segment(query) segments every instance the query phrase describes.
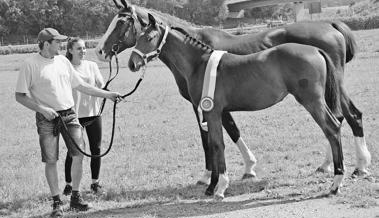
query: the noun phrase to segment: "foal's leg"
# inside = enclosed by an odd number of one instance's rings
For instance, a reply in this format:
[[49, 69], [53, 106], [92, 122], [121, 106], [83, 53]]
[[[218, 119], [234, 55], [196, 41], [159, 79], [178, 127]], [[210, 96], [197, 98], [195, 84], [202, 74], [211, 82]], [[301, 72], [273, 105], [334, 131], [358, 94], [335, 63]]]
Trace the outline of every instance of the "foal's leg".
[[[223, 112], [222, 117], [222, 123], [226, 131], [233, 141], [237, 146], [241, 153], [244, 160], [245, 166], [245, 172], [242, 179], [246, 179], [256, 177], [256, 174], [254, 170], [257, 160], [253, 154], [247, 146], [244, 141], [240, 135], [240, 132], [234, 121], [233, 117], [231, 116], [230, 112]], [[205, 154], [205, 158], [206, 168], [202, 176], [198, 181], [197, 184], [204, 184], [208, 185], [210, 182], [211, 174], [211, 170], [210, 153], [208, 143], [208, 136], [207, 132], [201, 127], [199, 118], [196, 107], [194, 105], [193, 107], [197, 120], [200, 131], [203, 147]]]
[[321, 128], [328, 140], [330, 144], [332, 152], [333, 157], [334, 169], [334, 173], [335, 175], [333, 184], [331, 188], [331, 193], [335, 194], [338, 192], [343, 180], [344, 174], [343, 156], [340, 131], [341, 129], [341, 125], [337, 118], [333, 114], [326, 104], [324, 99], [320, 99], [314, 102], [306, 103], [302, 100], [304, 106], [311, 114], [314, 119], [318, 124]]
[[225, 129], [230, 137], [237, 146], [241, 153], [245, 164], [245, 172], [242, 178], [242, 179], [246, 179], [254, 177], [256, 177], [256, 172], [255, 174], [254, 168], [256, 165], [257, 160], [253, 154], [247, 146], [244, 141], [240, 135], [240, 132], [234, 121], [233, 117], [231, 116], [230, 112], [223, 112], [222, 115], [222, 123]]
[[211, 173], [212, 171], [210, 147], [208, 145], [208, 132], [202, 129], [201, 125], [200, 124], [199, 116], [198, 114], [197, 109], [194, 105], [193, 107], [196, 117], [200, 132], [203, 148], [205, 155], [205, 162], [206, 168], [202, 176], [197, 182], [197, 184], [202, 185], [209, 185], [210, 183]]
[[341, 105], [344, 117], [345, 117], [352, 130], [353, 134], [355, 138], [355, 144], [356, 156], [357, 160], [355, 169], [351, 177], [364, 176], [369, 174], [367, 168], [370, 164], [371, 160], [371, 155], [367, 148], [367, 147], [363, 131], [362, 112], [357, 109], [350, 98], [348, 96], [345, 89], [341, 86]]
[[217, 184], [217, 189], [215, 194], [215, 198], [222, 199], [224, 198], [224, 191], [228, 188], [229, 184], [229, 179], [226, 173], [225, 155], [224, 154], [225, 147], [223, 139], [222, 124], [221, 112], [211, 111], [213, 112], [205, 113], [208, 125], [208, 144], [211, 148], [212, 160], [212, 169], [211, 182], [206, 191], [207, 195], [213, 194]]

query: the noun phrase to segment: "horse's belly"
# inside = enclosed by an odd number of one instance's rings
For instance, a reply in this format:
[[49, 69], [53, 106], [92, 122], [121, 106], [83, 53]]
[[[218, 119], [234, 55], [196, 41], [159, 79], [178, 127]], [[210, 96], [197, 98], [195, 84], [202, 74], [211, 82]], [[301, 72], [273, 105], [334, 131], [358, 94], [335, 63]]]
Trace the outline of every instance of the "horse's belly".
[[275, 91], [271, 91], [271, 92], [266, 90], [262, 92], [255, 90], [255, 92], [251, 92], [237, 93], [233, 96], [231, 96], [231, 98], [225, 108], [230, 111], [255, 111], [264, 109], [270, 107], [283, 100], [283, 99], [288, 93], [288, 92], [284, 90], [280, 91], [279, 90]]

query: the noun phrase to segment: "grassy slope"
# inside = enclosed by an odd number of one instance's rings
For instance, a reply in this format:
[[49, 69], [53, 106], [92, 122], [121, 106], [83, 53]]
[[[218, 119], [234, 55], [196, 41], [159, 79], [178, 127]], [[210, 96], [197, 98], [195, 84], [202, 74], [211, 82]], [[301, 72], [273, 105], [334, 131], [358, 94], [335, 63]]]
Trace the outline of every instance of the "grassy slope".
[[[90, 179], [88, 157], [84, 161], [83, 190], [88, 193], [84, 196], [95, 205], [96, 210], [105, 210], [121, 207], [137, 208], [170, 202], [174, 204], [183, 200], [202, 200], [204, 188], [193, 185], [199, 177], [199, 170], [204, 169], [204, 159], [194, 115], [189, 103], [179, 96], [174, 80], [170, 72], [159, 62], [155, 62], [150, 65], [145, 79], [139, 90], [127, 102], [119, 105], [117, 115], [117, 128], [113, 150], [103, 160], [101, 178], [107, 193], [103, 196], [98, 197], [88, 194]], [[258, 159], [257, 171], [260, 181], [242, 182], [238, 181], [243, 172], [242, 159], [238, 151], [229, 138], [225, 135], [227, 165], [232, 184], [227, 197], [248, 193], [259, 201], [297, 196], [304, 198], [315, 194], [324, 192], [330, 187], [332, 179], [331, 175], [314, 175], [313, 171], [324, 158], [323, 147], [327, 142], [320, 130], [305, 110], [289, 96], [282, 103], [263, 111], [233, 114], [244, 138]], [[0, 179], [0, 216], [13, 217], [22, 217], [46, 215], [50, 210], [49, 194], [39, 153], [38, 141], [33, 113], [15, 102], [13, 95], [18, 65], [29, 54], [1, 56], [0, 71], [1, 76], [0, 85], [1, 111], [0, 124], [0, 168], [2, 169]], [[347, 66], [345, 77], [349, 93], [356, 104], [364, 112], [364, 122], [368, 145], [373, 156], [371, 169], [374, 179], [379, 180], [378, 114], [379, 102], [377, 98], [379, 78], [378, 73], [379, 54], [374, 52], [379, 48], [379, 37], [378, 30], [355, 32], [361, 51], [356, 59]], [[372, 209], [376, 205], [379, 192], [378, 184], [365, 180], [356, 180], [346, 179], [341, 195], [332, 200], [337, 203], [345, 203], [352, 206]], [[111, 87], [123, 93], [131, 89], [139, 75], [131, 73], [125, 68], [128, 54], [124, 52], [121, 56], [122, 69], [119, 77]], [[347, 124], [343, 123], [343, 141], [347, 176], [352, 172], [355, 161], [353, 138]], [[109, 141], [111, 122], [111, 109], [109, 104], [104, 115], [104, 148]], [[66, 149], [62, 144], [59, 165], [61, 186], [63, 186], [63, 162]], [[105, 77], [108, 70], [106, 63], [99, 63]], [[87, 59], [96, 60], [91, 49]], [[142, 217], [161, 216], [148, 213]], [[69, 198], [63, 198], [66, 203]], [[197, 211], [191, 211], [195, 216]]]

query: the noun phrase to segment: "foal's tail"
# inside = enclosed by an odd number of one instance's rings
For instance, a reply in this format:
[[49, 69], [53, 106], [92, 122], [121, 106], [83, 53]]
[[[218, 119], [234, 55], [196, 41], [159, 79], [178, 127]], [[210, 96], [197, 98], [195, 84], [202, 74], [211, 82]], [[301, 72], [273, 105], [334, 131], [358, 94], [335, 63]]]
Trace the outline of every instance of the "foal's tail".
[[357, 44], [354, 37], [352, 32], [350, 28], [344, 23], [340, 21], [334, 21], [330, 23], [332, 24], [331, 25], [343, 35], [345, 39], [346, 49], [346, 63], [347, 63], [352, 60], [356, 52], [357, 48]]
[[320, 49], [319, 48], [319, 53], [323, 56], [326, 64], [327, 70], [326, 80], [325, 93], [325, 99], [328, 106], [331, 110], [332, 111], [336, 111], [339, 107], [338, 108], [339, 100], [339, 88], [335, 74], [335, 68], [333, 64], [333, 62], [327, 53]]

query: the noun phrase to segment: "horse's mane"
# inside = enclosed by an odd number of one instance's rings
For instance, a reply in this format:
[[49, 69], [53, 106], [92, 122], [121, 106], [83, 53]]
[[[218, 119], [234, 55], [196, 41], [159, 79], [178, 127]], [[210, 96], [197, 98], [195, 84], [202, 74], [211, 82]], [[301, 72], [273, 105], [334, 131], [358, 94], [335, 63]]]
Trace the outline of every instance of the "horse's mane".
[[197, 47], [208, 53], [212, 53], [214, 50], [211, 46], [196, 38], [192, 36], [186, 31], [183, 28], [179, 27], [172, 27], [170, 28], [179, 32], [185, 36], [185, 43], [188, 42], [192, 45]]
[[152, 14], [162, 22], [171, 26], [180, 25], [186, 26], [190, 26], [197, 27], [196, 25], [192, 23], [177, 17], [171, 15], [151, 8], [143, 8], [145, 7], [135, 5], [134, 7], [135, 7], [147, 14], [150, 13]]

